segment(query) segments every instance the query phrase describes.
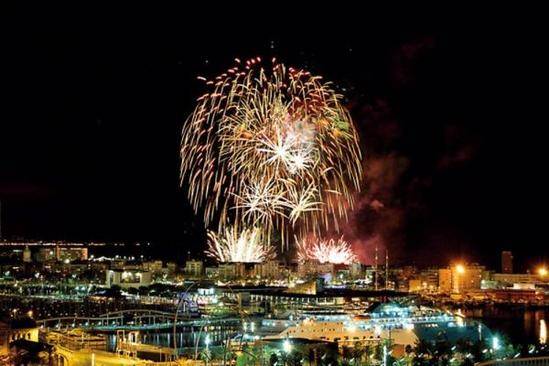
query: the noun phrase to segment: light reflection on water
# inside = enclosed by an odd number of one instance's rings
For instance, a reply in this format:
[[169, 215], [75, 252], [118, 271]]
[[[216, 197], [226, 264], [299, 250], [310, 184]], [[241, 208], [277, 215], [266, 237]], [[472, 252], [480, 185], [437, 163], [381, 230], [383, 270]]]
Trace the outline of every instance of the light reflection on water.
[[476, 319], [481, 321], [492, 330], [499, 332], [509, 337], [515, 343], [525, 344], [542, 343], [547, 343], [547, 330], [546, 323], [549, 318], [549, 309], [533, 309], [515, 308], [497, 307], [492, 307], [477, 308], [471, 309], [465, 308], [457, 309], [467, 317]]
[[[187, 330], [176, 332], [177, 342], [177, 347], [181, 349], [195, 348], [196, 344], [202, 345], [207, 334], [211, 341], [211, 346], [221, 345], [224, 340], [237, 334], [236, 327], [225, 327], [221, 330], [202, 332]], [[139, 341], [142, 343], [166, 347], [174, 347], [173, 336], [174, 336], [173, 331], [157, 331], [155, 332], [141, 332]], [[116, 351], [116, 334], [109, 334], [107, 337], [107, 345], [109, 351]]]

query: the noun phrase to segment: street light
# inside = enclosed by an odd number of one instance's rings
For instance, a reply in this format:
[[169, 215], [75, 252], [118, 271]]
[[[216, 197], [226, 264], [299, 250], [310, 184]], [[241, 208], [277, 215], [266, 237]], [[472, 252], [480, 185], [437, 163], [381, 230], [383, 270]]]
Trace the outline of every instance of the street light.
[[538, 271], [539, 276], [544, 277], [548, 275], [548, 271], [546, 267], [544, 266], [543, 266], [539, 268]]
[[457, 264], [456, 267], [456, 272], [459, 274], [463, 274], [465, 273], [465, 269], [464, 265], [460, 264]]

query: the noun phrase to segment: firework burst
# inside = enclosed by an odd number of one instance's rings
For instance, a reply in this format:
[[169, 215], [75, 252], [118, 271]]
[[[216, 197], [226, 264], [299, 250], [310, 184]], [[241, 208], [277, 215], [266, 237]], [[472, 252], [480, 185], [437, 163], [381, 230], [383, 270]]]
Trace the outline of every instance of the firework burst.
[[198, 99], [196, 108], [183, 127], [181, 151], [181, 182], [188, 186], [188, 196], [196, 213], [202, 210], [207, 228], [217, 221], [219, 232], [229, 225], [249, 227], [261, 227], [268, 239], [273, 232], [279, 232], [284, 243], [290, 235], [302, 236], [310, 231], [319, 234], [329, 227], [339, 230], [338, 221], [347, 218], [347, 212], [353, 208], [353, 194], [359, 189], [361, 176], [361, 155], [358, 143], [358, 135], [348, 112], [341, 104], [341, 96], [318, 76], [312, 76], [309, 72], [288, 68], [274, 61], [267, 71], [258, 58], [238, 65], [212, 80], [203, 79], [211, 90]]
[[208, 232], [208, 247], [206, 254], [220, 262], [232, 262], [255, 263], [259, 263], [274, 257], [274, 250], [272, 246], [263, 243], [261, 230], [257, 228], [251, 229], [238, 230], [234, 227], [224, 229], [220, 234], [212, 232]]
[[351, 245], [341, 238], [336, 241], [335, 239], [325, 240], [316, 239], [313, 241], [302, 240], [297, 243], [298, 259], [301, 262], [309, 260], [317, 261], [321, 263], [344, 264], [350, 264], [358, 260], [351, 247]]

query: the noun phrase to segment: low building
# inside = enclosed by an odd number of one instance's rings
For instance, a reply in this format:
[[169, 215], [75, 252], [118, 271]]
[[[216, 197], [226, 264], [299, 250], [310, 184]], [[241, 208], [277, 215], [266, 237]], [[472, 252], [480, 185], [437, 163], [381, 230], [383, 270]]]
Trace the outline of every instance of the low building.
[[177, 271], [177, 263], [173, 262], [167, 262], [166, 265], [166, 271], [169, 276], [174, 275]]
[[319, 263], [316, 261], [305, 261], [299, 263], [297, 270], [298, 276], [303, 277], [320, 274], [324, 274], [328, 273], [333, 274], [334, 272], [334, 265], [331, 263]]
[[23, 261], [24, 263], [28, 263], [32, 262], [32, 257], [30, 248], [27, 245], [23, 251]]
[[279, 263], [276, 261], [265, 261], [267, 262], [259, 263], [255, 264], [254, 269], [254, 276], [265, 279], [273, 279], [281, 277], [281, 272], [279, 267]]
[[49, 262], [51, 261], [55, 261], [57, 257], [56, 258], [56, 253], [54, 249], [45, 247], [46, 248], [39, 248], [35, 256], [37, 261], [41, 263]]
[[88, 248], [79, 246], [80, 247], [58, 246], [56, 248], [56, 259], [59, 261], [73, 261], [77, 260], [84, 261], [88, 259]]
[[354, 262], [349, 265], [350, 278], [355, 279], [360, 279], [364, 277], [365, 273], [364, 269], [362, 264], [358, 262]]
[[143, 270], [151, 272], [154, 274], [163, 272], [162, 271], [163, 263], [161, 260], [157, 260], [153, 261], [146, 261], [142, 263]]
[[236, 277], [236, 267], [235, 263], [220, 263], [218, 267], [218, 274], [219, 278], [224, 280], [233, 279]]
[[543, 278], [537, 274], [523, 273], [524, 274], [514, 273], [493, 273], [491, 279], [499, 283], [504, 286], [512, 286], [515, 284], [542, 284], [547, 283], [547, 279]]
[[126, 270], [116, 269], [114, 270], [108, 270], [106, 273], [106, 286], [110, 287], [114, 285], [118, 286], [122, 288], [138, 288], [144, 286], [150, 286], [152, 277], [151, 272], [138, 270]]
[[219, 277], [219, 268], [217, 267], [211, 266], [213, 267], [206, 267], [205, 270], [205, 277], [209, 279], [215, 279]]
[[188, 260], [187, 262], [186, 260], [184, 271], [186, 275], [194, 277], [200, 277], [203, 275], [204, 265], [202, 261], [196, 260]]

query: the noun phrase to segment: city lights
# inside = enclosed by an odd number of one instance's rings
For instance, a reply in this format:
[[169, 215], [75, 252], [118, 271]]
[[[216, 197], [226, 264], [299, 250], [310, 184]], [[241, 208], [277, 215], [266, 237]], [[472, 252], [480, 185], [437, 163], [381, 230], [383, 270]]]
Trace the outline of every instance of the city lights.
[[[465, 18], [454, 27], [425, 27], [420, 19], [407, 25], [391, 12], [392, 23], [369, 24], [379, 16], [355, 10], [356, 19], [338, 13], [354, 9], [340, 2], [304, 7], [270, 2], [266, 9], [230, 3], [241, 16], [212, 14], [219, 6], [204, 2], [208, 11], [182, 9], [161, 22], [154, 17], [115, 16], [111, 22], [98, 19], [109, 11], [92, 12], [92, 22], [76, 21], [48, 5], [36, 17], [28, 6], [21, 10], [22, 19], [8, 19], [9, 42], [3, 42], [8, 99], [3, 114], [0, 152], [0, 365], [284, 366], [541, 365], [549, 359], [546, 322], [549, 316], [549, 246], [543, 244], [545, 232], [532, 208], [542, 205], [546, 186], [534, 175], [543, 173], [546, 134], [533, 130], [544, 114], [524, 117], [544, 103], [534, 86], [542, 86], [546, 63], [537, 55], [547, 42], [541, 31], [525, 32], [517, 21], [525, 17], [481, 16], [478, 27]], [[438, 23], [449, 23], [440, 14], [428, 15]], [[139, 27], [125, 26], [129, 18], [139, 19]], [[487, 23], [502, 18], [500, 30]], [[314, 13], [322, 7], [330, 10], [324, 17]], [[279, 61], [274, 55], [284, 56], [293, 66]], [[535, 27], [545, 23], [528, 19]]]

